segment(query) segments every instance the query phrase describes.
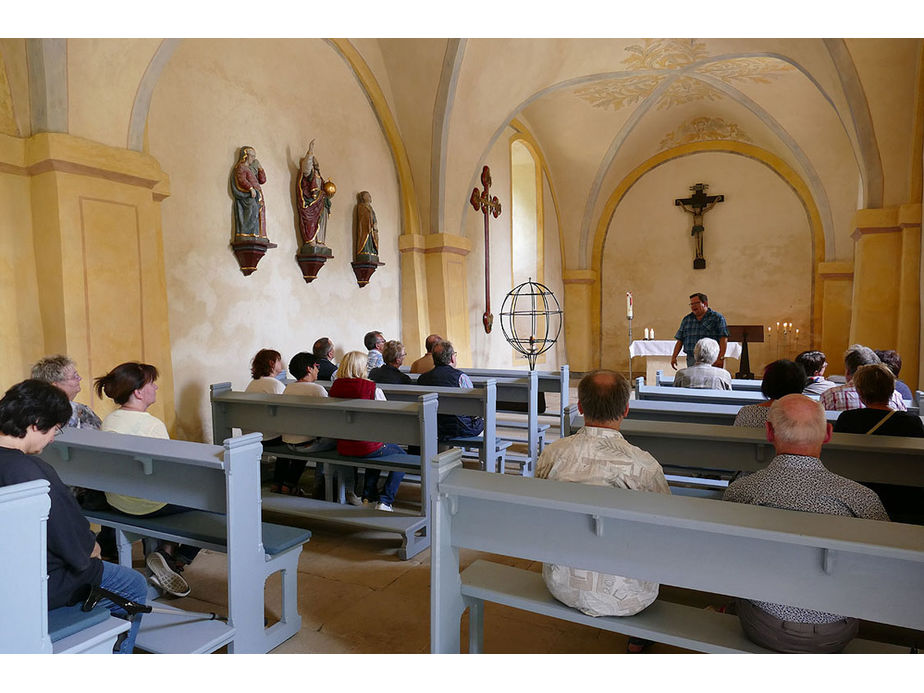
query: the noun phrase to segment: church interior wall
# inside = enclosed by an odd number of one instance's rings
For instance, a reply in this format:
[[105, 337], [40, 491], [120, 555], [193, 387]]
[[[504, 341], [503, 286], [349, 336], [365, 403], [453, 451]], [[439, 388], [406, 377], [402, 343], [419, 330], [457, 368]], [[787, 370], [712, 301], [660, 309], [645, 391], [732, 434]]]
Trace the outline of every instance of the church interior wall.
[[[681, 318], [689, 311], [687, 295], [698, 290], [709, 295], [710, 306], [725, 316], [729, 324], [759, 324], [791, 322], [800, 330], [798, 340], [769, 335], [770, 341], [750, 347], [751, 369], [759, 376], [765, 364], [779, 357], [791, 357], [810, 346], [814, 264], [812, 233], [804, 207], [789, 185], [767, 166], [745, 157], [724, 153], [705, 152], [672, 160], [644, 174], [623, 198], [611, 220], [603, 252], [602, 273], [601, 344], [602, 366], [628, 371], [628, 327], [624, 292], [632, 290], [634, 301], [633, 339], [643, 339], [644, 327], [653, 328], [658, 339], [672, 340]], [[703, 270], [693, 270], [694, 245], [690, 233], [692, 217], [664, 197], [675, 181], [697, 182], [703, 178], [711, 180], [710, 194], [725, 194], [727, 199], [705, 214], [704, 255], [708, 266]]]
[[[249, 382], [249, 361], [259, 348], [276, 348], [287, 362], [298, 351], [309, 350], [316, 339], [326, 335], [334, 341], [336, 358], [350, 350], [363, 350], [362, 335], [375, 328], [390, 338], [401, 338], [398, 243], [400, 209], [394, 163], [370, 104], [344, 60], [325, 41], [248, 41], [245, 52], [234, 41], [184, 41], [167, 65], [154, 92], [148, 124], [149, 149], [171, 175], [171, 195], [163, 203], [163, 235], [177, 399], [179, 436], [193, 439], [210, 437], [208, 384], [228, 380], [239, 390]], [[279, 246], [269, 250], [252, 276], [243, 277], [228, 245], [232, 234], [232, 204], [227, 179], [242, 145], [253, 146], [264, 169], [268, 237]], [[294, 195], [299, 163], [313, 137], [322, 176], [338, 185], [327, 227], [327, 242], [334, 254], [311, 284], [305, 283], [295, 259], [298, 229]], [[357, 193], [370, 191], [380, 231], [380, 260], [384, 262], [364, 289], [358, 286], [352, 270], [352, 225]], [[306, 66], [310, 66], [311, 81], [307, 88], [295, 88], [305, 80]]]

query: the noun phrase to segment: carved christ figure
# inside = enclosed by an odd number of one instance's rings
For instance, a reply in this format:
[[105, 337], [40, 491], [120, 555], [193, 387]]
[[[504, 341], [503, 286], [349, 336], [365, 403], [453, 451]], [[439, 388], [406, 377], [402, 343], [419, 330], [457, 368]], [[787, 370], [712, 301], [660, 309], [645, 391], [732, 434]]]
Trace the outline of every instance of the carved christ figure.
[[711, 209], [718, 203], [724, 201], [724, 195], [707, 196], [705, 192], [709, 185], [698, 183], [689, 188], [694, 193], [690, 198], [675, 199], [675, 205], [680, 206], [686, 212], [693, 216], [693, 223], [691, 231], [695, 244], [695, 257], [693, 265], [694, 269], [700, 269], [705, 268], [706, 264], [703, 252], [703, 236], [704, 230], [703, 215]]
[[297, 191], [300, 235], [301, 239], [304, 244], [325, 246], [326, 226], [331, 207], [330, 197], [333, 193], [328, 190], [335, 189], [332, 184], [323, 180], [313, 150], [315, 140], [311, 139], [307, 153], [301, 162], [297, 185]]
[[256, 157], [254, 148], [244, 145], [240, 150], [237, 164], [233, 168], [231, 178], [231, 189], [234, 200], [234, 209], [235, 235], [266, 238], [265, 204], [261, 186], [266, 180], [265, 172]]

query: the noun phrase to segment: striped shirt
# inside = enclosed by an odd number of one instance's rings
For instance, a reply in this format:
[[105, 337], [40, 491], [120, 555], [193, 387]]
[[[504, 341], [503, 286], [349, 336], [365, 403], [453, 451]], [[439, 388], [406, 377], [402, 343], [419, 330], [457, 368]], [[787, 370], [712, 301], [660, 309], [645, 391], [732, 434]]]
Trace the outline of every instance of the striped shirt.
[[[852, 384], [845, 384], [828, 389], [821, 394], [820, 401], [825, 410], [841, 411], [865, 408], [865, 406], [861, 401], [858, 393]], [[902, 397], [898, 392], [893, 390], [889, 403], [889, 408], [900, 411], [906, 411], [907, 408]]]

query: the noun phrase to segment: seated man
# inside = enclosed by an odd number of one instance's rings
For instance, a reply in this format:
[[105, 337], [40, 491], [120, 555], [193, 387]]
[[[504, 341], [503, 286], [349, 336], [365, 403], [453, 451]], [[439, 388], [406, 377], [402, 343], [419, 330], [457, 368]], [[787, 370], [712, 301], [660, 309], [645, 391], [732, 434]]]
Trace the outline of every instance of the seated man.
[[370, 372], [384, 363], [382, 356], [382, 351], [386, 342], [382, 333], [377, 331], [370, 331], [364, 337], [364, 344], [368, 352], [367, 369], [366, 373], [367, 377]]
[[[649, 453], [628, 443], [619, 431], [621, 423], [629, 410], [630, 386], [626, 378], [614, 371], [598, 370], [585, 375], [578, 385], [578, 410], [585, 416], [585, 426], [575, 434], [547, 445], [538, 461], [536, 476], [540, 478], [660, 493], [670, 495], [670, 491], [661, 466]], [[591, 616], [628, 616], [642, 611], [658, 597], [659, 585], [648, 581], [599, 573], [568, 566], [545, 564], [543, 568], [543, 576], [548, 589], [556, 599]], [[638, 652], [648, 642], [630, 637], [629, 652]]]
[[336, 374], [337, 366], [333, 361], [334, 349], [334, 344], [329, 338], [325, 337], [319, 339], [314, 343], [312, 351], [313, 355], [318, 359], [318, 380], [329, 381], [333, 380]]
[[719, 345], [717, 341], [711, 338], [701, 338], [694, 347], [694, 365], [680, 370], [676, 374], [674, 378], [674, 386], [703, 389], [711, 389], [732, 390], [731, 374], [723, 368], [717, 368], [712, 365], [717, 359], [719, 352]]
[[[767, 438], [774, 446], [776, 455], [765, 468], [732, 482], [724, 492], [724, 500], [800, 511], [888, 521], [889, 517], [876, 494], [865, 486], [829, 472], [819, 460], [822, 445], [831, 439], [831, 424], [826, 422], [824, 411], [820, 404], [801, 394], [790, 394], [773, 403], [766, 426]], [[856, 636], [858, 625], [856, 619], [814, 610], [771, 603], [738, 599], [737, 612], [745, 633], [754, 642], [773, 651], [795, 653], [816, 653], [839, 652]]]
[[806, 395], [820, 395], [825, 391], [831, 388], [836, 387], [837, 383], [824, 378], [825, 370], [828, 364], [824, 353], [816, 350], [811, 350], [802, 352], [795, 358], [795, 362], [801, 365], [805, 371], [807, 377], [807, 381], [802, 393]]
[[430, 334], [425, 341], [425, 354], [411, 365], [410, 373], [424, 373], [432, 369], [434, 366], [432, 355], [432, 349], [435, 345], [443, 340], [441, 336], [434, 334]]
[[391, 340], [386, 343], [382, 352], [383, 364], [369, 373], [369, 378], [376, 383], [397, 384], [413, 384], [412, 378], [399, 370], [406, 356], [406, 351], [402, 343], [396, 340]]
[[895, 390], [906, 400], [913, 400], [913, 395], [908, 385], [898, 378], [902, 367], [902, 360], [900, 355], [894, 350], [876, 350], [875, 353], [880, 358], [881, 362], [887, 366], [893, 374], [895, 378]]
[[[864, 408], [852, 380], [853, 373], [861, 366], [880, 363], [880, 359], [873, 350], [861, 345], [855, 344], [849, 347], [844, 356], [846, 383], [826, 390], [821, 394], [820, 401], [825, 410], [841, 411]], [[907, 408], [901, 395], [894, 390], [889, 401], [891, 408], [906, 412]]]
[[[455, 368], [456, 360], [456, 353], [451, 343], [446, 341], [442, 341], [433, 346], [431, 352], [434, 364], [434, 368], [427, 372], [420, 375], [417, 381], [418, 385], [453, 387], [467, 389], [473, 389], [473, 383], [467, 374]], [[483, 418], [474, 416], [443, 414], [437, 414], [438, 440], [443, 441], [459, 437], [479, 436], [484, 430], [485, 423]]]
[[[68, 420], [72, 411], [67, 395], [60, 389], [46, 382], [34, 379], [24, 381], [10, 388], [0, 400], [0, 487], [41, 479], [49, 481], [51, 504], [47, 522], [47, 601], [49, 609], [55, 609], [74, 601], [87, 585], [98, 586], [140, 604], [146, 603], [147, 583], [141, 572], [100, 560], [100, 548], [75, 499], [53, 468], [38, 456]], [[142, 616], [136, 615], [127, 636], [118, 646], [117, 653], [132, 653]], [[102, 600], [114, 616], [125, 618], [128, 614], [108, 600]], [[15, 570], [17, 566], [5, 566], [4, 570]]]

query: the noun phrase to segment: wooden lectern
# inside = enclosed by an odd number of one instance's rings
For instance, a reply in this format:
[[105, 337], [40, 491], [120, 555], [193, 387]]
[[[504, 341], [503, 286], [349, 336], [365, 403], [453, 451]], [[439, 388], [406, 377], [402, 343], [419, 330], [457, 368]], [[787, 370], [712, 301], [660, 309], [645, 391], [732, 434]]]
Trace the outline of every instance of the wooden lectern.
[[728, 325], [729, 336], [727, 341], [740, 341], [742, 344], [742, 353], [739, 372], [733, 376], [737, 379], [745, 379], [754, 380], [754, 374], [750, 371], [748, 342], [760, 343], [764, 342], [764, 336], [763, 325]]

